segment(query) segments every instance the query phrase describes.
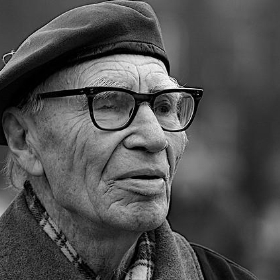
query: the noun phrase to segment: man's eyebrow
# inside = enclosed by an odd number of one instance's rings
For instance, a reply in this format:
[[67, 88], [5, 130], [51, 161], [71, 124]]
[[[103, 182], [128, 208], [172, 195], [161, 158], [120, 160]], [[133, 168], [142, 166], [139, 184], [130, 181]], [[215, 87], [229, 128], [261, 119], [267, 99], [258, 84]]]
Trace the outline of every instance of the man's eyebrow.
[[[125, 82], [115, 80], [105, 77], [100, 77], [92, 82], [90, 85], [91, 86], [99, 86], [118, 87], [127, 89], [131, 89], [131, 87]], [[170, 86], [170, 81], [173, 83], [175, 88], [180, 87], [181, 87], [176, 79], [170, 76], [169, 75], [169, 80], [168, 80], [164, 83], [158, 84], [151, 88], [149, 91], [151, 93], [157, 92], [163, 90], [167, 88], [167, 86]]]
[[122, 82], [114, 80], [113, 80], [105, 77], [101, 77], [97, 79], [90, 84], [90, 86], [106, 86], [110, 87], [111, 86], [116, 87], [120, 87], [128, 89], [129, 88], [127, 84], [124, 82]]
[[164, 83], [158, 84], [151, 88], [150, 91], [152, 93], [163, 90], [167, 88], [167, 86], [170, 86], [170, 83], [167, 82], [172, 82], [173, 82], [175, 88], [177, 88], [181, 87], [176, 79], [170, 76], [169, 75], [169, 80], [166, 80], [168, 81]]

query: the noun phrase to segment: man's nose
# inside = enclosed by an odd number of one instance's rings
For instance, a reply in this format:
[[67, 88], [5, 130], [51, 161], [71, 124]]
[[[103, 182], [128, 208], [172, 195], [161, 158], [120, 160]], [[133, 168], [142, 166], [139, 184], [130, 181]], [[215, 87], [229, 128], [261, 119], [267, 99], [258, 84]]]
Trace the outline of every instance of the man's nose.
[[132, 130], [131, 134], [124, 140], [124, 145], [129, 149], [139, 149], [144, 150], [151, 153], [156, 153], [161, 151], [166, 148], [168, 143], [166, 137], [165, 133], [161, 127], [155, 115], [149, 105], [145, 104], [141, 104], [139, 108], [134, 120], [133, 121], [130, 126]]

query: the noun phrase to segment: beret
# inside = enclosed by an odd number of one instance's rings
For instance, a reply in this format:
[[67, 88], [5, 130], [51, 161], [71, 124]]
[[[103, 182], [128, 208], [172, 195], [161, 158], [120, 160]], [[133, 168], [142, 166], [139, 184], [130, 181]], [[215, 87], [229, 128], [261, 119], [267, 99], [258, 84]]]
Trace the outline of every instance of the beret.
[[[160, 26], [157, 18], [151, 6], [145, 2], [137, 1], [115, 0], [117, 1], [109, 1], [78, 7], [62, 14], [48, 23], [44, 26], [33, 33], [21, 44], [12, 57], [0, 72], [0, 112], [1, 120], [5, 108], [19, 104], [22, 100], [27, 99], [28, 91], [33, 88], [49, 75], [55, 71], [69, 63], [115, 54], [138, 54], [151, 56], [160, 59], [165, 65], [169, 73], [169, 62], [164, 47]], [[7, 145], [1, 123], [0, 136], [0, 145]]]

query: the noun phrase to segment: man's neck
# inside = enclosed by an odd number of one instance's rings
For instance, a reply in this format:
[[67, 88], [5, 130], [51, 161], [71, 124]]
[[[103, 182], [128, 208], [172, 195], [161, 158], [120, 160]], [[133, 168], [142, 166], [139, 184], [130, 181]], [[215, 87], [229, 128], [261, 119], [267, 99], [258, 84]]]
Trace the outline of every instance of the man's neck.
[[79, 255], [97, 275], [101, 277], [101, 279], [120, 279], [130, 265], [132, 258], [134, 254], [137, 241], [141, 233], [116, 230], [108, 228], [100, 228], [87, 219], [70, 212], [58, 205], [53, 198], [51, 192], [46, 191], [46, 188], [42, 187], [43, 181], [38, 186], [38, 182], [34, 182], [33, 185], [34, 191], [51, 218], [62, 232], [64, 233], [70, 243]]
[[83, 222], [77, 221], [76, 217], [71, 216], [71, 221], [67, 226], [64, 221], [58, 221], [58, 226], [65, 234], [70, 243], [82, 258], [93, 270], [97, 275], [101, 276], [101, 279], [112, 279], [113, 275], [120, 275], [127, 270], [135, 251], [135, 246], [140, 235], [130, 234], [126, 232], [119, 233], [107, 232], [110, 230], [96, 230], [93, 226], [92, 229], [88, 221]]

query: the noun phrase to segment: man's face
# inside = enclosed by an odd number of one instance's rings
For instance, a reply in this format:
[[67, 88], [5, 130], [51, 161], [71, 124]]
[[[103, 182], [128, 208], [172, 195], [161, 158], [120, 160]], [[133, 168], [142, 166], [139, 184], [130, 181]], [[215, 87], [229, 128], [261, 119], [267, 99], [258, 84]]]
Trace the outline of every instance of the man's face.
[[[170, 200], [171, 185], [178, 161], [183, 153], [186, 142], [186, 137], [184, 133], [173, 133], [163, 131], [151, 109], [147, 104], [142, 103], [134, 120], [129, 127], [120, 131], [102, 131], [95, 127], [91, 120], [86, 103], [78, 97], [64, 97], [45, 100], [45, 106], [42, 112], [37, 116], [38, 143], [37, 150], [54, 198], [57, 204], [69, 211], [72, 215], [89, 221], [98, 228], [112, 228], [133, 231], [144, 231], [156, 228], [163, 223], [168, 212]], [[152, 57], [136, 55], [115, 55], [98, 59], [64, 70], [49, 78], [47, 91], [94, 86], [121, 86], [137, 92], [148, 93], [157, 90], [176, 87], [175, 83], [170, 79], [162, 62]], [[162, 150], [167, 140], [169, 144], [167, 150]]]

